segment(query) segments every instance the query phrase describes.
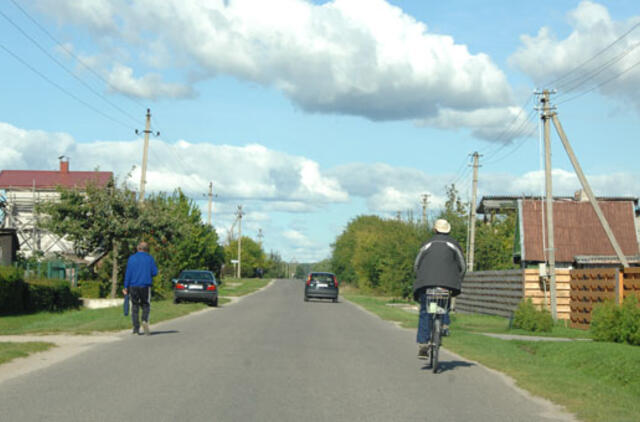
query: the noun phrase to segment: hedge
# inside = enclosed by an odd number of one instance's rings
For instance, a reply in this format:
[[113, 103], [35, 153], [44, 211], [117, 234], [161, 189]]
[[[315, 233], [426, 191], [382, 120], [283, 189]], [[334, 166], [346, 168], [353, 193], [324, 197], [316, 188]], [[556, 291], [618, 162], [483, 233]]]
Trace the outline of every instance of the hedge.
[[61, 280], [36, 280], [25, 282], [21, 270], [5, 267], [0, 269], [0, 315], [6, 315], [38, 312], [42, 311], [57, 312], [68, 309], [77, 308], [81, 306], [79, 289], [72, 289], [67, 281]]

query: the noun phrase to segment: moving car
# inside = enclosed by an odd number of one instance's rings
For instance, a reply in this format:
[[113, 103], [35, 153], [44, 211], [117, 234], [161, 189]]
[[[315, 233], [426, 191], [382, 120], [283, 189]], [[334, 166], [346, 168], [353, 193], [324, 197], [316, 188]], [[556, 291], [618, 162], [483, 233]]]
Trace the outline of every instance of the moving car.
[[215, 276], [212, 271], [198, 270], [185, 270], [180, 273], [178, 278], [172, 280], [174, 285], [174, 303], [179, 303], [182, 301], [200, 301], [205, 302], [214, 307], [218, 305], [218, 290], [219, 284], [216, 280]]
[[325, 272], [313, 272], [308, 275], [305, 285], [304, 300], [307, 301], [311, 298], [318, 298], [331, 299], [337, 303], [339, 294], [338, 281], [334, 274]]

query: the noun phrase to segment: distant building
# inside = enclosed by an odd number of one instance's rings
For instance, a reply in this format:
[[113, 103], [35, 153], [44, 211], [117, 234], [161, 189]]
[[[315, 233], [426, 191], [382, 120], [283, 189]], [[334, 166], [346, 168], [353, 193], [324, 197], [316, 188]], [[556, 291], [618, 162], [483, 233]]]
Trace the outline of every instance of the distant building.
[[56, 187], [73, 188], [83, 188], [89, 183], [94, 183], [99, 186], [105, 186], [113, 176], [113, 172], [91, 171], [69, 171], [69, 159], [61, 159], [59, 171], [25, 170], [0, 170], [0, 209], [2, 213], [0, 223], [0, 228], [15, 229], [21, 252], [27, 257], [31, 256], [35, 251], [40, 251], [46, 255], [61, 254], [73, 254], [73, 245], [68, 240], [38, 228], [36, 223], [40, 217], [35, 210], [36, 204], [59, 197]]
[[[618, 266], [620, 263], [591, 204], [580, 190], [575, 197], [553, 197], [554, 238], [556, 267], [561, 268], [572, 268]], [[514, 243], [513, 260], [524, 268], [535, 267], [545, 262], [545, 251], [548, 243], [546, 239], [546, 210], [544, 198], [527, 196], [487, 196], [482, 198], [477, 212], [485, 215], [485, 221], [491, 221], [491, 216], [511, 211], [516, 213], [516, 232]], [[623, 253], [632, 265], [640, 265], [640, 252], [637, 214], [638, 197], [598, 197], [597, 201]]]

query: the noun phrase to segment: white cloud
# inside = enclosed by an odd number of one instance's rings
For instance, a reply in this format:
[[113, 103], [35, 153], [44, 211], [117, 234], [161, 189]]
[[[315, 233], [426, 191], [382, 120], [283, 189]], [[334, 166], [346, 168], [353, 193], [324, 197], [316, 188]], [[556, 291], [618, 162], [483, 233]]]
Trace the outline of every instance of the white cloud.
[[[480, 177], [480, 195], [544, 195], [545, 172], [540, 170], [526, 173], [519, 176], [504, 174], [487, 174]], [[640, 173], [622, 173], [596, 174], [587, 175], [587, 179], [596, 196], [629, 196], [636, 197], [640, 191]], [[552, 172], [552, 186], [554, 195], [571, 196], [582, 187], [574, 172], [555, 168]]]
[[313, 242], [302, 233], [296, 230], [291, 229], [283, 232], [283, 237], [291, 243], [293, 247], [300, 248], [309, 248], [314, 246], [314, 242]]
[[522, 137], [531, 137], [536, 131], [535, 124], [531, 122], [527, 111], [519, 107], [502, 107], [498, 108], [487, 108], [470, 111], [462, 111], [450, 109], [441, 109], [437, 116], [420, 120], [416, 123], [423, 126], [429, 126], [453, 130], [460, 128], [471, 128], [472, 135], [481, 139], [506, 143]]
[[[198, 0], [152, 0], [97, 2], [95, 8], [74, 0], [38, 0], [41, 10], [69, 23], [85, 25], [95, 33], [100, 45], [126, 44], [137, 52], [132, 57], [140, 57], [148, 44], [162, 53], [163, 59], [146, 61], [159, 66], [171, 62], [176, 69], [190, 65], [190, 73], [208, 79], [224, 74], [278, 89], [299, 107], [310, 112], [348, 114], [375, 120], [422, 119], [422, 123], [448, 128], [450, 119], [443, 115], [504, 107], [511, 105], [511, 89], [503, 72], [484, 54], [472, 54], [465, 45], [456, 44], [452, 37], [429, 32], [428, 27], [384, 0], [336, 0], [317, 5], [301, 0], [275, 0], [268, 2], [244, 0], [202, 2]], [[151, 74], [136, 80], [125, 66], [117, 72], [119, 87], [127, 94], [149, 98], [157, 87]], [[487, 139], [487, 125], [472, 117], [458, 118], [458, 125], [466, 125]], [[167, 95], [188, 95], [183, 86], [171, 86]], [[164, 57], [173, 54], [174, 61]]]
[[[221, 201], [245, 199], [271, 202], [270, 208], [299, 207], [300, 202], [318, 207], [328, 203], [348, 201], [348, 196], [336, 178], [325, 175], [316, 163], [309, 159], [272, 150], [257, 144], [253, 144], [242, 147], [204, 143], [198, 144], [181, 141], [173, 145], [157, 139], [150, 142], [146, 192], [169, 191], [179, 188], [196, 197], [207, 192], [209, 182], [213, 180], [215, 192]], [[58, 156], [65, 155], [71, 157], [71, 170], [92, 170], [98, 167], [104, 171], [112, 171], [123, 180], [131, 172], [129, 180], [131, 187], [139, 188], [140, 168], [131, 169], [141, 161], [142, 140], [128, 141], [98, 141], [91, 143], [78, 143], [68, 134], [24, 130], [5, 123], [0, 123], [0, 141], [5, 149], [0, 157], [0, 169], [58, 169]]]
[[110, 89], [132, 97], [150, 99], [155, 100], [159, 98], [189, 98], [195, 96], [195, 93], [191, 87], [183, 84], [167, 83], [162, 81], [162, 75], [150, 73], [136, 79], [133, 75], [133, 69], [120, 64], [116, 64], [108, 75], [107, 79], [110, 85]]
[[634, 66], [640, 59], [640, 51], [637, 47], [640, 42], [640, 33], [637, 29], [613, 45], [613, 42], [640, 21], [640, 16], [636, 16], [624, 21], [616, 21], [611, 18], [606, 7], [592, 1], [583, 1], [568, 14], [568, 21], [574, 30], [564, 39], [558, 39], [549, 27], [542, 27], [536, 36], [521, 35], [522, 46], [509, 58], [510, 63], [531, 77], [536, 84], [555, 83], [551, 88], [558, 88], [560, 94], [581, 92], [607, 82], [597, 89], [601, 94], [631, 102], [640, 110], [640, 102], [638, 98], [640, 82], [640, 70]]

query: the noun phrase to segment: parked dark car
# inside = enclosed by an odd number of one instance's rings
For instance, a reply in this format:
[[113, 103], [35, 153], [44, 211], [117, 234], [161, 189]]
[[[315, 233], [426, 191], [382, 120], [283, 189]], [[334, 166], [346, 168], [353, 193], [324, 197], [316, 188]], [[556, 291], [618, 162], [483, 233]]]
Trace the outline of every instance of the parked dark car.
[[305, 285], [304, 300], [307, 301], [311, 298], [331, 299], [335, 302], [337, 302], [339, 293], [338, 280], [334, 274], [325, 272], [313, 272], [308, 275]]
[[196, 270], [185, 270], [180, 273], [178, 278], [172, 280], [174, 285], [174, 303], [179, 303], [182, 301], [200, 301], [205, 302], [214, 307], [218, 305], [218, 289], [219, 285], [212, 271]]

